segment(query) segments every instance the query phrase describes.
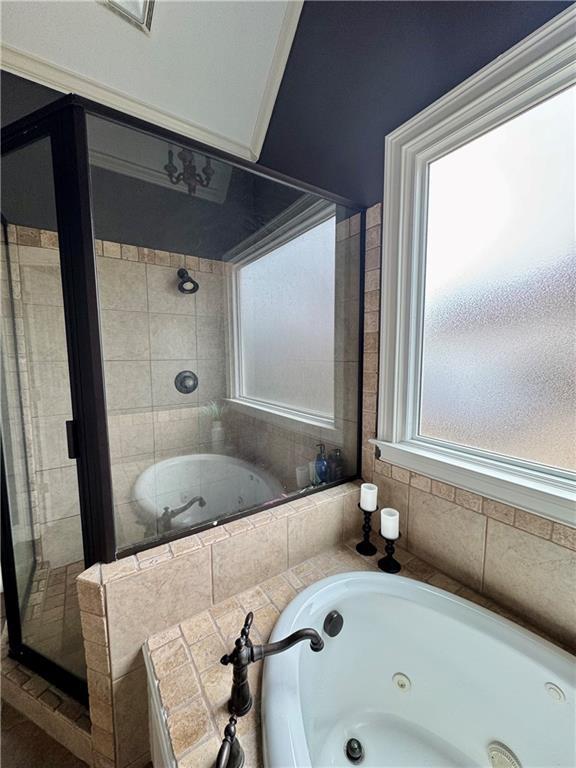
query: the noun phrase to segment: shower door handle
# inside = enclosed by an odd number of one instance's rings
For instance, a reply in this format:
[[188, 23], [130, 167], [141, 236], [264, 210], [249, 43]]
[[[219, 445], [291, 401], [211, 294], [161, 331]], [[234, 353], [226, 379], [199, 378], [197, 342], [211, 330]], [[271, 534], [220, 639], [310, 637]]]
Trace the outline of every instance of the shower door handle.
[[68, 451], [68, 457], [71, 459], [76, 459], [78, 454], [77, 447], [77, 442], [76, 423], [72, 420], [67, 420], [66, 423], [66, 428]]

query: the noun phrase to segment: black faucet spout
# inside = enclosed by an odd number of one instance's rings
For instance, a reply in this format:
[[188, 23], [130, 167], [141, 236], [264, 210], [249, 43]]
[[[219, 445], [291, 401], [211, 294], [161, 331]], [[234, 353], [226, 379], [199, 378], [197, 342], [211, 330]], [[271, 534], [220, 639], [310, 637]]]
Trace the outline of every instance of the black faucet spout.
[[275, 655], [284, 651], [303, 641], [309, 640], [311, 650], [315, 652], [321, 651], [324, 647], [324, 642], [316, 630], [309, 628], [305, 628], [296, 631], [282, 640], [264, 645], [252, 646], [251, 661], [257, 661], [269, 656]]

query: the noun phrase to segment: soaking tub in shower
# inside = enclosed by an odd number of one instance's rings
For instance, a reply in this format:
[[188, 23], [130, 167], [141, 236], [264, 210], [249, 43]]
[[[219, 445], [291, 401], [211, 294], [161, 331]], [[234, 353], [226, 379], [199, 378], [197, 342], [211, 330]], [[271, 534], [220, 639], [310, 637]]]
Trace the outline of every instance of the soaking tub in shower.
[[282, 612], [271, 637], [272, 642], [308, 625], [321, 632], [326, 615], [336, 609], [344, 619], [342, 631], [333, 638], [324, 634], [324, 651], [313, 654], [305, 643], [265, 660], [262, 698], [265, 768], [303, 768], [348, 767], [356, 763], [345, 753], [362, 754], [362, 768], [517, 768], [571, 768], [576, 765], [575, 722], [575, 658], [527, 631], [463, 599], [416, 581], [384, 574], [354, 573], [330, 577], [306, 589]]
[[283, 490], [279, 482], [267, 472], [237, 458], [216, 454], [191, 454], [164, 460], [152, 465], [139, 475], [134, 485], [133, 496], [137, 501], [136, 513], [140, 522], [153, 534], [157, 523], [166, 508], [177, 510], [195, 497], [201, 497], [206, 503], [202, 506], [197, 503], [171, 520], [170, 524], [172, 529], [188, 528], [210, 520], [220, 519], [246, 509], [259, 506], [282, 496]]

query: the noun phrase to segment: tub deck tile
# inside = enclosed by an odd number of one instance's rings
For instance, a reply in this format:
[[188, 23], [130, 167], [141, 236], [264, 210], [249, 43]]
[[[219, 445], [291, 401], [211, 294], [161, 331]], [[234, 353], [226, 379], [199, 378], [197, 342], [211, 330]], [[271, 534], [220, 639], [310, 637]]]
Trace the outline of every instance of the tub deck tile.
[[[381, 552], [368, 559], [357, 554], [354, 540], [344, 545], [316, 555], [236, 596], [228, 599], [168, 630], [150, 637], [144, 646], [144, 653], [154, 658], [155, 681], [160, 691], [170, 690], [163, 708], [168, 725], [168, 733], [179, 768], [213, 767], [229, 715], [226, 706], [232, 679], [231, 669], [219, 664], [221, 654], [232, 651], [234, 642], [242, 628], [245, 612], [253, 611], [254, 619], [251, 638], [254, 643], [266, 642], [279, 614], [302, 589], [322, 578], [343, 572], [359, 570], [375, 571]], [[462, 584], [399, 546], [396, 558], [403, 564], [401, 575], [435, 586], [465, 598], [523, 626], [524, 622], [483, 595]], [[254, 664], [249, 667], [249, 676], [254, 702], [252, 711], [238, 722], [238, 734], [246, 756], [245, 768], [263, 768], [260, 732], [260, 687], [263, 664]], [[190, 685], [187, 697], [176, 679], [178, 666], [184, 662], [186, 654], [186, 665], [197, 684]], [[192, 712], [197, 720], [195, 726], [189, 723]], [[170, 663], [170, 653], [175, 653], [174, 663]], [[541, 636], [541, 631], [528, 627]], [[170, 674], [174, 680], [165, 680]]]

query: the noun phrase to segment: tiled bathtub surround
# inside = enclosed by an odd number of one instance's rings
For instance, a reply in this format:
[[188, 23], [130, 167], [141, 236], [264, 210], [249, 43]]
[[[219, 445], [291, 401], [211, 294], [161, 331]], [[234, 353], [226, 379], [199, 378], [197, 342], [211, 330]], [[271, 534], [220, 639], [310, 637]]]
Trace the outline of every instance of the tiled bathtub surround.
[[[79, 576], [78, 587], [87, 666], [91, 716], [93, 723], [93, 746], [100, 766], [136, 767], [145, 764], [148, 758], [148, 747], [146, 682], [141, 649], [148, 636], [165, 631], [189, 617], [269, 579], [315, 555], [339, 545], [359, 527], [359, 490], [356, 484], [348, 483], [274, 508], [105, 565], [96, 565]], [[231, 626], [229, 634], [237, 630]]]
[[376, 482], [379, 487], [379, 503], [397, 508], [400, 512], [403, 546], [467, 585], [498, 601], [563, 643], [576, 648], [576, 529], [452, 486], [375, 459], [375, 451], [369, 440], [376, 437], [379, 357], [381, 237], [381, 204], [368, 209], [366, 221], [365, 302], [362, 475], [365, 480]]
[[[163, 724], [179, 768], [212, 768], [229, 715], [227, 709], [233, 670], [218, 663], [221, 655], [231, 650], [242, 626], [244, 614], [250, 610], [255, 614], [251, 637], [254, 643], [268, 642], [270, 632], [280, 613], [299, 591], [322, 578], [354, 570], [375, 570], [378, 557], [364, 558], [355, 553], [353, 539], [348, 545], [326, 550], [242, 593], [227, 599], [148, 639], [143, 652], [148, 656], [154, 694], [159, 702]], [[425, 582], [461, 596], [508, 618], [513, 618], [496, 604], [399, 547], [397, 555], [403, 565], [402, 576]], [[262, 768], [260, 690], [263, 663], [254, 663], [249, 669], [251, 690], [254, 696], [254, 705], [248, 716], [239, 719], [238, 735], [246, 756], [246, 768]]]

